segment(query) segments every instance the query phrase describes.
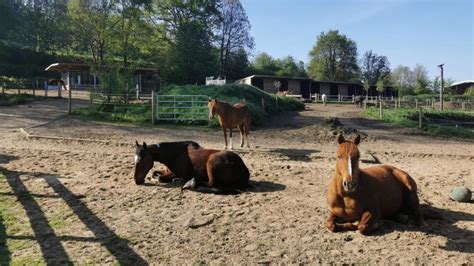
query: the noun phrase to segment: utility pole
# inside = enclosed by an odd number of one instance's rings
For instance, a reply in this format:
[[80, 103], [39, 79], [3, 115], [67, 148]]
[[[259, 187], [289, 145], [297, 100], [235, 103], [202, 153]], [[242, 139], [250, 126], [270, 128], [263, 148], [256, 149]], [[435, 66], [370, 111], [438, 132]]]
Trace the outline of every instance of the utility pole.
[[443, 71], [443, 67], [444, 63], [437, 66], [440, 68], [441, 72], [441, 76], [440, 91], [440, 110], [443, 111], [443, 96], [444, 84]]

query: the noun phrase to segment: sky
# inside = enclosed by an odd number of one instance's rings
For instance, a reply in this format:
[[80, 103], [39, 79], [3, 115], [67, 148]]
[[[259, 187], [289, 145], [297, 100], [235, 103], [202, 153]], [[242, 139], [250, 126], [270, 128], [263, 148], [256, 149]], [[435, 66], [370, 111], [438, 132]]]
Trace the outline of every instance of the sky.
[[359, 60], [366, 51], [370, 50], [379, 55], [387, 56], [392, 69], [399, 65], [405, 65], [412, 69], [417, 63], [425, 66], [431, 79], [440, 73], [437, 65], [444, 63], [444, 77], [455, 81], [474, 80], [474, 0], [319, 0], [241, 0], [252, 26], [251, 33], [255, 40], [254, 55], [264, 51], [276, 59], [289, 55], [308, 64], [309, 60], [308, 54], [316, 42], [317, 36], [322, 32], [337, 30], [357, 43]]

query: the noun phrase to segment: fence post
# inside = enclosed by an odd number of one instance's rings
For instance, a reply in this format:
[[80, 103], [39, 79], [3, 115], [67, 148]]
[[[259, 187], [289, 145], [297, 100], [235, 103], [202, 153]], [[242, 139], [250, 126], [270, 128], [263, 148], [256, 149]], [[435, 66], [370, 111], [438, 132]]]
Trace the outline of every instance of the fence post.
[[72, 88], [69, 88], [68, 93], [68, 112], [70, 116], [72, 113]]
[[152, 125], [154, 125], [156, 121], [156, 95], [154, 90], [152, 90], [152, 112], [151, 119]]
[[419, 100], [415, 99], [415, 109], [418, 109], [418, 101]]
[[278, 113], [278, 95], [275, 95], [276, 99], [276, 110]]
[[20, 91], [20, 86], [16, 85], [18, 86], [17, 89], [18, 94], [22, 93]]
[[355, 95], [353, 93], [352, 98], [352, 103], [356, 102], [355, 101]]
[[435, 101], [433, 97], [432, 100], [432, 106], [431, 106], [434, 110], [435, 105]]
[[44, 89], [45, 91], [44, 96], [47, 97], [48, 95], [48, 90], [47, 83], [45, 80], [44, 85]]
[[1, 87], [2, 89], [2, 95], [6, 94], [5, 93], [4, 91], [5, 89], [5, 82], [3, 82]]
[[262, 112], [265, 112], [265, 102], [264, 98], [261, 98], [261, 102]]
[[381, 120], [383, 120], [383, 101], [380, 101], [379, 108], [379, 115]]
[[420, 107], [418, 108], [419, 112], [419, 129], [422, 129], [423, 125], [422, 118], [422, 107]]
[[465, 108], [465, 101], [462, 101], [461, 106], [461, 108], [464, 112]]

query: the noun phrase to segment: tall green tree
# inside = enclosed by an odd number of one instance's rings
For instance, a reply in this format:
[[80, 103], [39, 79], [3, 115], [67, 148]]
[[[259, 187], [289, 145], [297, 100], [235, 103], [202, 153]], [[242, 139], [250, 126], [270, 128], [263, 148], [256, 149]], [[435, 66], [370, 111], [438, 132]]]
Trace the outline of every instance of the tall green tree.
[[415, 92], [414, 91], [416, 80], [414, 73], [412, 72], [408, 66], [398, 65], [391, 73], [391, 79], [395, 87], [396, 88], [397, 88], [400, 93], [400, 95], [411, 95]]
[[275, 75], [276, 71], [278, 70], [276, 65], [275, 63], [275, 59], [271, 56], [266, 53], [262, 52], [256, 56], [252, 64], [252, 68], [255, 73], [256, 74], [271, 75]]
[[[254, 46], [254, 41], [250, 33], [250, 23], [243, 7], [239, 0], [221, 0], [219, 8], [219, 23], [216, 35], [219, 52], [219, 71], [221, 75], [230, 76], [227, 70], [231, 64], [235, 64], [235, 62], [231, 62], [232, 59], [241, 59], [244, 54], [241, 52], [245, 51], [247, 56], [249, 52]], [[239, 56], [233, 56], [233, 53], [239, 52]], [[231, 79], [240, 78], [238, 77], [231, 77]]]
[[281, 59], [277, 59], [275, 60], [275, 64], [277, 71], [274, 73], [279, 76], [300, 77], [306, 77], [307, 75], [304, 67], [304, 63], [301, 61], [298, 62], [298, 64], [292, 56], [288, 56]]
[[363, 54], [362, 63], [362, 80], [367, 80], [371, 84], [375, 84], [377, 81], [386, 79], [390, 73], [390, 64], [386, 56], [382, 56], [372, 52], [372, 49]]
[[205, 82], [205, 77], [217, 72], [217, 59], [215, 51], [211, 45], [211, 41], [208, 34], [206, 34], [207, 29], [203, 28], [201, 24], [192, 22], [181, 25], [177, 32], [175, 45], [172, 47], [171, 52], [170, 61], [168, 62], [170, 69], [169, 73], [170, 77], [169, 81], [178, 84], [201, 84]]
[[115, 1], [111, 0], [100, 0], [96, 1], [92, 0], [70, 0], [68, 3], [68, 14], [71, 20], [75, 49], [81, 50], [85, 49], [89, 50], [93, 60], [93, 63], [100, 66], [105, 65], [111, 43], [111, 36], [115, 25], [111, 23], [111, 17], [115, 7]]
[[317, 80], [340, 81], [355, 81], [359, 79], [360, 71], [357, 62], [357, 46], [355, 42], [336, 30], [331, 30], [326, 33], [322, 32], [317, 38], [316, 43], [310, 52], [310, 60], [308, 68], [308, 72], [309, 76]]

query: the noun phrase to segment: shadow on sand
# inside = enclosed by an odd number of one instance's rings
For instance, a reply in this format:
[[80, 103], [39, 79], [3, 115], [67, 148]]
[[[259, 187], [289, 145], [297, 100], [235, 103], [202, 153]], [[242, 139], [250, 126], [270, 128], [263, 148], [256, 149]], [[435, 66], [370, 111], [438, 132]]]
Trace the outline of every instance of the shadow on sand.
[[[34, 233], [34, 237], [26, 236], [10, 236], [6, 234], [6, 228], [0, 215], [0, 253], [1, 257], [0, 264], [9, 264], [11, 258], [11, 254], [6, 244], [7, 238], [18, 239], [28, 239], [37, 241], [39, 245], [44, 259], [48, 265], [55, 264], [73, 264], [63, 245], [62, 241], [81, 241], [99, 243], [109, 251], [115, 258], [119, 264], [132, 265], [144, 265], [149, 264], [129, 246], [127, 240], [120, 237], [89, 209], [85, 203], [80, 200], [81, 196], [77, 196], [61, 183], [61, 177], [53, 174], [45, 173], [36, 173], [13, 171], [0, 167], [0, 173], [6, 176], [6, 180], [13, 193], [4, 193], [0, 196], [15, 196], [24, 209], [29, 220]], [[57, 196], [66, 202], [66, 203], [81, 221], [94, 235], [93, 237], [57, 236], [53, 228], [49, 225], [48, 220], [35, 198], [35, 194], [30, 194], [27, 188], [19, 176], [24, 175], [34, 176], [38, 178], [43, 178], [46, 182], [54, 191]], [[0, 160], [6, 156], [0, 155]]]

